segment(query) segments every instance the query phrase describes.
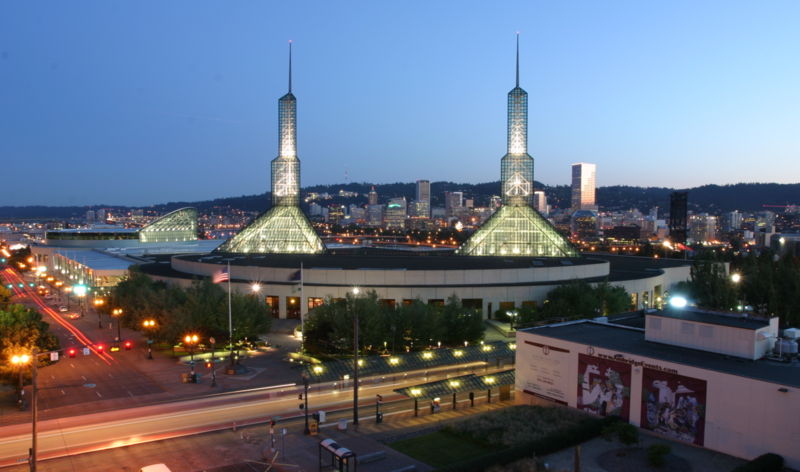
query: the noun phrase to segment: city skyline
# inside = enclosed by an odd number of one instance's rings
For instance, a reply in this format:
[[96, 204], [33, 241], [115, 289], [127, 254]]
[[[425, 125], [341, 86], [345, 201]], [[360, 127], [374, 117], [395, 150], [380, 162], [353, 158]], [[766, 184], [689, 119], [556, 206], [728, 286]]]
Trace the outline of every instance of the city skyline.
[[[593, 161], [604, 169], [597, 186], [621, 184], [680, 188], [751, 181], [791, 183], [798, 173], [796, 124], [798, 66], [790, 59], [798, 34], [788, 20], [799, 6], [786, 2], [749, 9], [743, 4], [644, 6], [628, 3], [606, 8], [584, 3], [568, 6], [519, 4], [516, 17], [476, 4], [463, 9], [454, 23], [445, 5], [434, 6], [424, 20], [415, 17], [416, 6], [364, 5], [338, 10], [322, 3], [306, 7], [303, 22], [276, 22], [300, 14], [292, 6], [244, 6], [216, 11], [203, 3], [190, 11], [188, 21], [176, 29], [176, 15], [185, 13], [180, 4], [164, 5], [152, 22], [145, 6], [91, 4], [63, 9], [54, 3], [44, 14], [15, 4], [4, 16], [18, 20], [0, 31], [0, 71], [10, 84], [0, 94], [5, 110], [0, 126], [9, 133], [0, 146], [10, 176], [32, 174], [30, 179], [7, 179], [5, 205], [98, 204], [148, 205], [166, 201], [188, 201], [264, 193], [278, 135], [272, 96], [285, 86], [286, 41], [295, 40], [295, 85], [305, 98], [298, 112], [301, 152], [309, 166], [304, 185], [370, 181], [377, 184], [426, 178], [431, 181], [480, 182], [494, 173], [494, 157], [501, 146], [505, 111], [501, 101], [514, 67], [513, 34], [520, 30], [521, 70], [529, 96], [529, 151], [536, 161], [536, 179], [548, 185], [569, 185], [571, 162]], [[53, 32], [44, 39], [34, 36], [40, 26]], [[353, 14], [347, 28], [335, 20]]]

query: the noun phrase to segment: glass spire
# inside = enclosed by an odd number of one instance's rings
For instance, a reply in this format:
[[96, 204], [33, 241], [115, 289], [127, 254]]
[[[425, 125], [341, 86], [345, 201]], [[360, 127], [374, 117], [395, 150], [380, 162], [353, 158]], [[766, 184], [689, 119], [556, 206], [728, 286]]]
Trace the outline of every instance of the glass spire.
[[323, 243], [299, 207], [300, 179], [300, 162], [297, 156], [296, 121], [296, 99], [292, 92], [292, 44], [290, 40], [289, 45], [289, 92], [279, 99], [279, 133], [278, 156], [271, 161], [271, 176], [272, 208], [252, 222], [239, 233], [216, 250], [220, 252], [243, 253], [321, 253], [324, 249]]
[[507, 153], [501, 160], [501, 179], [503, 206], [457, 250], [457, 254], [480, 256], [574, 257], [579, 257], [578, 253], [562, 235], [544, 218], [532, 208], [534, 177], [534, 160], [527, 152], [527, 94], [519, 85], [519, 36], [517, 33], [516, 54], [516, 85], [508, 94]]

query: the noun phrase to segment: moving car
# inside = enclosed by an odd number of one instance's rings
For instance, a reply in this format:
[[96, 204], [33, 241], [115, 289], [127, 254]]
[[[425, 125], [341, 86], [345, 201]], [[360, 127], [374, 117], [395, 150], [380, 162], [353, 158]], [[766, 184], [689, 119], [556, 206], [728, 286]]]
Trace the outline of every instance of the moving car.
[[63, 312], [67, 312], [68, 310], [69, 309], [65, 306], [60, 306], [58, 309], [59, 311], [63, 313]]
[[165, 464], [161, 463], [157, 464], [155, 464], [142, 467], [139, 471], [140, 472], [171, 472], [171, 471]]

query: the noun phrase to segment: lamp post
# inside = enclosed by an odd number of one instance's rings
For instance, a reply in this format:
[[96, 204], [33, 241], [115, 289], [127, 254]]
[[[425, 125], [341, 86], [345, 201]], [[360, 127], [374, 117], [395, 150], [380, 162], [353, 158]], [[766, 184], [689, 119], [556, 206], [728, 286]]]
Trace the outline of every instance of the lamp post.
[[117, 323], [117, 342], [121, 342], [121, 316], [124, 310], [120, 308], [116, 308], [112, 310], [112, 314], [117, 320], [116, 325]]
[[360, 292], [359, 287], [354, 287], [352, 291], [353, 295], [352, 300], [353, 322], [354, 340], [354, 380], [353, 403], [353, 424], [357, 426], [359, 424], [358, 405], [358, 393], [359, 379], [358, 372], [359, 334], [359, 325], [357, 305], [357, 298]]
[[305, 423], [304, 430], [304, 435], [310, 435], [309, 422], [308, 401], [309, 379], [307, 371], [302, 374], [302, 378], [304, 389], [304, 419]]
[[740, 312], [744, 310], [743, 304], [744, 305], [741, 301], [739, 295], [739, 287], [742, 277], [740, 273], [735, 272], [730, 275], [730, 279], [734, 286], [734, 290], [736, 298], [737, 306]]
[[148, 348], [148, 355], [147, 359], [151, 360], [153, 359], [151, 346], [152, 344], [152, 331], [156, 325], [156, 321], [152, 319], [148, 319], [143, 321], [143, 326], [148, 332], [148, 338], [147, 342]]
[[37, 360], [39, 355], [38, 348], [34, 347], [31, 355], [24, 354], [12, 356], [11, 361], [13, 364], [22, 366], [30, 362], [32, 369], [32, 396], [31, 400], [32, 420], [32, 444], [30, 449], [29, 464], [31, 472], [36, 472], [37, 441], [38, 439], [37, 427], [38, 417], [37, 399], [38, 393], [38, 381]]
[[185, 344], [189, 346], [190, 352], [191, 382], [196, 384], [196, 373], [195, 373], [193, 356], [195, 343], [196, 344], [200, 338], [195, 334], [190, 334], [192, 335], [187, 334], [184, 338]]
[[98, 329], [102, 329], [101, 313], [99, 309], [99, 307], [103, 305], [104, 304], [104, 300], [99, 298], [95, 298], [93, 301], [94, 306], [98, 316]]
[[21, 355], [13, 355], [11, 359], [12, 364], [18, 367], [19, 371], [19, 405], [21, 410], [24, 408], [23, 371], [25, 363], [26, 364], [30, 361], [30, 357], [26, 353]]

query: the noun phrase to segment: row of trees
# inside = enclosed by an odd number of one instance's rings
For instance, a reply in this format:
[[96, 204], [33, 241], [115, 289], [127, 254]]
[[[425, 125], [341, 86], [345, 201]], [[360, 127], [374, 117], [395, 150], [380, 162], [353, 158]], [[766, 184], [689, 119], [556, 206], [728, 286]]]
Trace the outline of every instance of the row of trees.
[[780, 257], [768, 250], [757, 254], [752, 253], [742, 256], [735, 256], [730, 262], [730, 273], [739, 273], [741, 277], [738, 283], [733, 281], [720, 260], [713, 255], [708, 255], [695, 261], [692, 268], [690, 281], [679, 286], [674, 292], [681, 291], [690, 297], [692, 301], [701, 307], [720, 310], [735, 310], [740, 305], [750, 305], [756, 313], [767, 316], [779, 316], [783, 325], [800, 326], [800, 258], [790, 254]]
[[442, 306], [426, 304], [418, 300], [406, 305], [391, 307], [379, 303], [377, 294], [373, 291], [361, 296], [348, 294], [346, 298], [339, 300], [327, 299], [325, 303], [310, 311], [305, 321], [305, 350], [313, 355], [348, 354], [353, 352], [354, 317], [358, 315], [359, 337], [359, 349], [368, 352], [401, 351], [422, 349], [440, 344], [447, 346], [463, 345], [465, 341], [471, 343], [478, 342], [483, 338], [484, 326], [480, 312], [463, 306], [458, 298], [453, 296]]
[[[143, 320], [154, 319], [156, 324], [151, 336], [158, 341], [173, 343], [188, 333], [197, 333], [204, 339], [214, 336], [219, 344], [229, 340], [228, 317], [228, 294], [221, 286], [214, 284], [207, 278], [193, 281], [191, 287], [185, 288], [153, 280], [149, 277], [134, 270], [129, 278], [117, 285], [106, 308], [109, 311], [119, 307], [123, 310], [122, 325], [141, 330]], [[269, 330], [271, 319], [266, 305], [253, 295], [243, 295], [234, 293], [231, 298], [233, 333], [234, 343], [246, 339], [254, 340]]]
[[515, 309], [516, 316], [512, 320], [505, 311], [499, 310], [495, 317], [502, 320], [511, 321], [517, 325], [528, 325], [540, 323], [556, 319], [568, 319], [590, 318], [629, 311], [631, 307], [631, 298], [624, 288], [604, 283], [593, 285], [581, 280], [576, 280], [560, 286], [549, 292], [544, 303], [538, 306], [525, 306], [519, 309]]

